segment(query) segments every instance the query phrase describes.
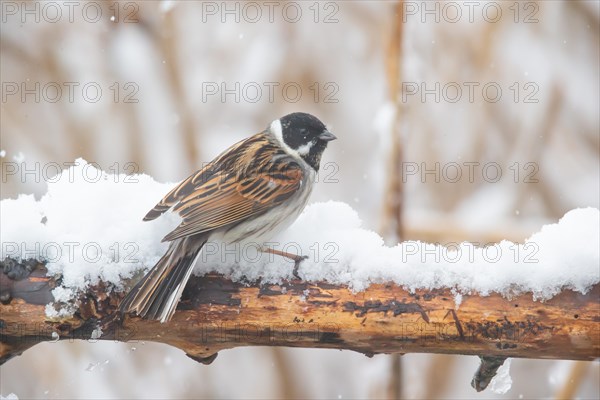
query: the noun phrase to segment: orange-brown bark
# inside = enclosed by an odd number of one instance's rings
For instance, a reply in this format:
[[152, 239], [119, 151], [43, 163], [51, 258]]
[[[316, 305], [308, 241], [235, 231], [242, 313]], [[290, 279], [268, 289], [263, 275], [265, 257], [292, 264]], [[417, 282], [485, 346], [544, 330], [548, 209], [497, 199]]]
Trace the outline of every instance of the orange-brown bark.
[[45, 313], [45, 304], [52, 299], [50, 291], [54, 284], [41, 265], [26, 278], [16, 282], [0, 271], [0, 291], [3, 302], [0, 306], [0, 358], [3, 362], [42, 341], [73, 339], [91, 340], [93, 331], [100, 325], [102, 330], [101, 340], [138, 341], [156, 341], [176, 346], [198, 361], [210, 362], [218, 351], [234, 347], [259, 345], [348, 349], [366, 354], [419, 352], [514, 357], [591, 360], [600, 357], [600, 285], [584, 295], [568, 290], [545, 302], [533, 301], [530, 293], [507, 300], [499, 295], [481, 296], [464, 296], [458, 309], [449, 290], [420, 291], [410, 293], [394, 285], [373, 285], [363, 292], [353, 294], [348, 288], [322, 283], [307, 283], [295, 280], [283, 285], [257, 285], [247, 286], [216, 276], [191, 279], [173, 319], [166, 324], [129, 317], [119, 320], [114, 314], [122, 294], [107, 294], [104, 287], [93, 287], [82, 299], [78, 311], [69, 320], [49, 321]]

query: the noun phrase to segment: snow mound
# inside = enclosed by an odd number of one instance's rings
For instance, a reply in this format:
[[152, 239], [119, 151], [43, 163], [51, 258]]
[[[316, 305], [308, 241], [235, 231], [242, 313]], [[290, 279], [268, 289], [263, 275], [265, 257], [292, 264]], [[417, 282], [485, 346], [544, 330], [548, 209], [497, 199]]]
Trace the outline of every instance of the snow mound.
[[[530, 291], [536, 299], [549, 299], [565, 288], [584, 293], [600, 281], [600, 214], [598, 209], [588, 208], [569, 211], [558, 223], [544, 226], [521, 245], [506, 241], [481, 247], [468, 243], [447, 243], [443, 245], [408, 240], [390, 248], [377, 233], [364, 229], [357, 213], [348, 204], [337, 202], [311, 204], [290, 228], [262, 246], [309, 257], [300, 265], [299, 276], [308, 281], [323, 281], [347, 286], [354, 291], [360, 291], [375, 283], [393, 282], [409, 290], [452, 288], [459, 303], [463, 294], [478, 293], [483, 296], [495, 292], [507, 296]], [[123, 288], [122, 279], [151, 267], [167, 248], [160, 240], [179, 223], [179, 216], [169, 213], [151, 222], [142, 222], [143, 215], [175, 185], [158, 183], [146, 175], [114, 175], [103, 172], [79, 158], [72, 167], [48, 183], [48, 191], [40, 200], [28, 195], [0, 201], [2, 247], [0, 256], [18, 259], [36, 258], [45, 260], [50, 275], [62, 277], [62, 285], [54, 290], [55, 301], [66, 304], [83, 289], [102, 281], [119, 291]], [[194, 272], [199, 275], [217, 272], [238, 281], [280, 283], [292, 277], [293, 263], [284, 258], [258, 252], [255, 243], [233, 245], [211, 241], [205, 246]], [[47, 307], [51, 316], [53, 307]]]

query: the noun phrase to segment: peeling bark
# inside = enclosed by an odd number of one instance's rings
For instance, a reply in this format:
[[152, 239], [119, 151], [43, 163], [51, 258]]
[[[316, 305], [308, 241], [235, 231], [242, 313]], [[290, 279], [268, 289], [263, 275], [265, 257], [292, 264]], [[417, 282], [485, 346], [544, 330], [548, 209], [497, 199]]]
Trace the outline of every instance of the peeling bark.
[[237, 347], [258, 345], [345, 349], [360, 352], [368, 356], [383, 353], [429, 353], [462, 354], [501, 358], [511, 357], [588, 360], [600, 357], [600, 285], [596, 285], [588, 294], [584, 295], [568, 290], [545, 302], [535, 302], [528, 293], [508, 300], [496, 294], [488, 296], [464, 295], [460, 307], [456, 308], [451, 290], [418, 291], [410, 293], [394, 285], [373, 285], [363, 292], [354, 294], [347, 288], [324, 283], [310, 283], [294, 280], [281, 285], [243, 285], [215, 275], [190, 279], [173, 319], [164, 324], [128, 316], [119, 319], [116, 309], [123, 293], [111, 293], [102, 285], [90, 289], [80, 300], [75, 316], [59, 321], [49, 321], [45, 314], [45, 305], [52, 300], [51, 289], [57, 285], [39, 262], [23, 274], [2, 264], [0, 280], [0, 364], [43, 341], [70, 340], [92, 340], [92, 332], [99, 327], [103, 331], [98, 340], [139, 341], [156, 341], [176, 346], [198, 362], [211, 363], [221, 350]]

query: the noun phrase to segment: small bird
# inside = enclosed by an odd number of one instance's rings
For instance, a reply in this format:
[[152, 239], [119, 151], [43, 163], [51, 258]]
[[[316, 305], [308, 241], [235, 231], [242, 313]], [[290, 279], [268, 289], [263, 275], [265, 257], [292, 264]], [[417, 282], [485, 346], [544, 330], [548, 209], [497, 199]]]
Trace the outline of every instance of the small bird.
[[[233, 145], [204, 167], [187, 178], [172, 190], [144, 217], [145, 221], [153, 220], [169, 210], [177, 212], [182, 219], [180, 225], [164, 237], [162, 241], [170, 241], [170, 246], [154, 267], [135, 285], [119, 305], [120, 313], [133, 313], [145, 318], [163, 321], [170, 321], [203, 246], [210, 240], [225, 243], [256, 243], [263, 244], [274, 235], [288, 227], [299, 215], [306, 205], [318, 172], [322, 154], [328, 143], [336, 138], [319, 119], [310, 114], [297, 112], [285, 116], [272, 122], [265, 130]], [[304, 258], [271, 249], [260, 248], [261, 251], [291, 258], [298, 262]]]

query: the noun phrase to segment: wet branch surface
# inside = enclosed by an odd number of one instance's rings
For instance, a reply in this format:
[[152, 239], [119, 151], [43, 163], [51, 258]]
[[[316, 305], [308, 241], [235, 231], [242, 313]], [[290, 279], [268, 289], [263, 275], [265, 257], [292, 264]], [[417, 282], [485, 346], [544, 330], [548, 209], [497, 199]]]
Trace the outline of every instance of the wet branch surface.
[[[281, 285], [243, 285], [216, 275], [191, 277], [173, 320], [164, 324], [132, 317], [117, 318], [116, 310], [123, 293], [111, 293], [102, 285], [93, 287], [81, 298], [74, 316], [60, 321], [49, 321], [45, 313], [46, 304], [53, 302], [51, 291], [57, 283], [47, 275], [43, 264], [31, 261], [20, 264], [5, 260], [0, 265], [0, 364], [41, 342], [79, 339], [83, 340], [154, 341], [175, 346], [197, 361], [210, 364], [221, 350], [243, 346], [279, 346], [346, 349], [360, 352], [368, 356], [383, 353], [433, 353], [478, 355], [489, 360], [502, 360], [507, 357], [590, 360], [600, 357], [600, 284], [585, 295], [567, 290], [545, 302], [533, 301], [530, 293], [509, 300], [495, 294], [489, 296], [465, 295], [457, 308], [451, 290], [441, 290], [408, 292], [394, 285], [372, 285], [363, 292], [353, 293], [346, 287], [322, 283], [310, 283], [294, 280]], [[480, 388], [485, 386], [498, 367], [488, 369], [489, 363], [481, 367], [476, 377]]]

